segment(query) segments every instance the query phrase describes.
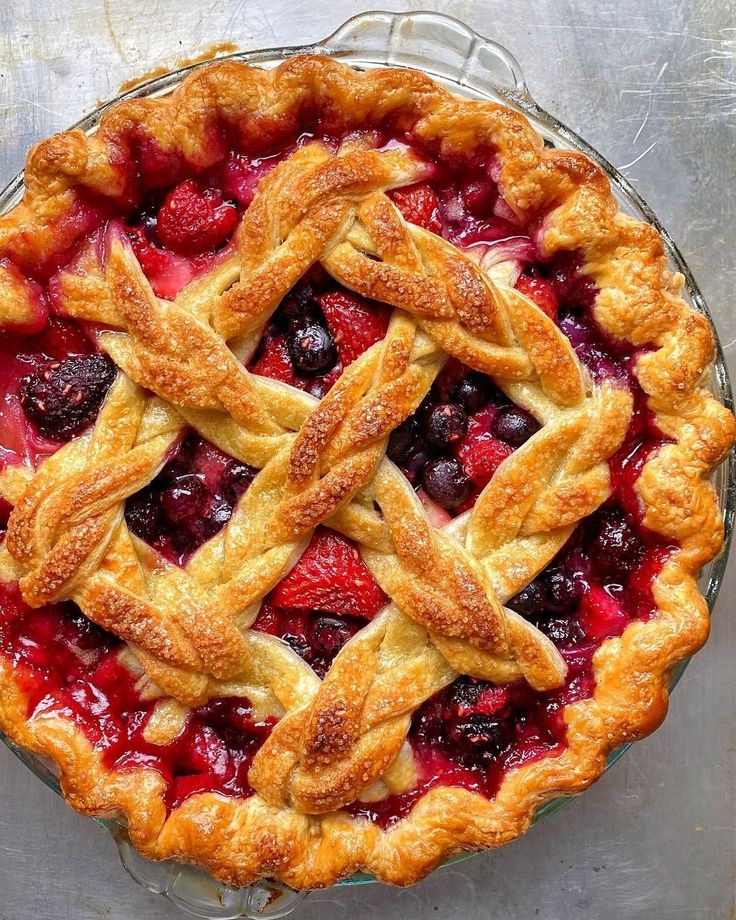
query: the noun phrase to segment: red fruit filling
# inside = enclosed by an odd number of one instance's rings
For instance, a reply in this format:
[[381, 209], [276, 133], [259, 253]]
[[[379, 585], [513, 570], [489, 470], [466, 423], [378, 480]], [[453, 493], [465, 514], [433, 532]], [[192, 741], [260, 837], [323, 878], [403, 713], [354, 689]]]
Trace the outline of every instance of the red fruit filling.
[[559, 307], [559, 301], [557, 293], [552, 283], [547, 279], [534, 274], [522, 274], [517, 281], [516, 289], [529, 298], [546, 314], [552, 319], [556, 320]]
[[354, 545], [343, 536], [326, 528], [320, 527], [316, 531], [309, 544], [296, 565], [274, 590], [271, 595], [271, 601], [276, 607], [303, 610], [322, 610], [371, 619], [387, 602], [386, 596], [377, 585]]
[[363, 628], [367, 622], [363, 619], [347, 615], [332, 615], [328, 612], [313, 610], [283, 609], [275, 606], [267, 599], [262, 606], [253, 628], [280, 637], [305, 661], [310, 665], [320, 678], [324, 678], [337, 654], [347, 641]]
[[181, 565], [200, 547], [219, 532], [230, 519], [235, 506], [257, 473], [256, 469], [231, 457], [194, 433], [189, 433], [177, 446], [173, 454], [156, 478], [144, 489], [129, 498], [126, 503], [125, 515], [130, 531], [151, 545], [171, 561]]
[[493, 798], [508, 770], [532, 761], [561, 753], [566, 746], [565, 706], [590, 697], [595, 689], [592, 659], [600, 644], [607, 638], [619, 636], [632, 621], [650, 618], [657, 610], [651, 590], [654, 579], [675, 547], [629, 519], [613, 498], [599, 512], [581, 524], [566, 545], [544, 572], [507, 603], [555, 642], [569, 669], [564, 687], [544, 694], [533, 690], [524, 680], [501, 686], [462, 676], [427, 701], [414, 715], [409, 736], [420, 769], [417, 788], [370, 804], [355, 803], [347, 810], [388, 827], [407, 814], [416, 801], [430, 789], [444, 785], [459, 786]]
[[[508, 603], [557, 644], [570, 669], [563, 689], [539, 694], [523, 682], [501, 687], [463, 676], [426, 702], [415, 714], [409, 736], [420, 768], [417, 789], [370, 805], [354, 804], [349, 810], [388, 827], [434, 785], [459, 785], [493, 797], [508, 769], [565, 749], [564, 707], [594, 692], [592, 658], [601, 642], [655, 612], [651, 583], [674, 548], [644, 528], [634, 485], [646, 459], [666, 441], [656, 427], [633, 373], [634, 349], [602, 333], [591, 313], [596, 288], [579, 270], [575, 253], [540, 261], [534, 242], [535, 225], [523, 223], [499, 195], [492, 154], [452, 161], [426, 149], [422, 152], [432, 165], [429, 181], [389, 193], [405, 219], [477, 254], [488, 269], [500, 261], [512, 266], [508, 280], [559, 324], [595, 380], [611, 379], [631, 388], [637, 406], [626, 441], [610, 462], [614, 488], [610, 502], [580, 525], [551, 565]], [[10, 659], [29, 701], [30, 717], [58, 711], [76, 722], [114, 770], [148, 765], [165, 777], [170, 808], [201, 790], [248, 796], [247, 770], [274, 722], [255, 723], [247, 699], [214, 700], [189, 715], [183, 732], [170, 745], [151, 745], [142, 738], [153, 704], [140, 698], [131, 675], [119, 662], [120, 641], [89, 623], [71, 603], [30, 611], [13, 586], [0, 586], [0, 652]], [[82, 246], [93, 240], [101, 253], [111, 206], [81, 197], [58, 227], [59, 251], [33, 266], [21, 266], [39, 304], [28, 325], [5, 333], [0, 344], [0, 463], [38, 463], [92, 422], [112, 378], [111, 369], [80, 326], [45, 314], [59, 310], [57, 268], [71, 270]], [[128, 186], [119, 203], [133, 248], [158, 297], [173, 299], [185, 285], [232, 252], [234, 231], [261, 178], [289, 152], [317, 135], [286, 136], [295, 126], [285, 124], [282, 152], [273, 154], [265, 137], [257, 158], [236, 150], [195, 179], [182, 156], [165, 152], [146, 136], [137, 138], [138, 168], [131, 161]], [[508, 400], [490, 379], [450, 360], [418, 410], [391, 435], [388, 453], [410, 479], [436, 527], [471, 507], [506, 458], [538, 431], [538, 421]], [[391, 310], [343, 289], [317, 265], [288, 294], [269, 321], [250, 364], [251, 370], [323, 397], [350, 363], [385, 335]], [[296, 566], [264, 601], [254, 628], [282, 637], [323, 677], [343, 645], [388, 601], [347, 539], [320, 527]], [[148, 487], [125, 502], [129, 529], [179, 565], [225, 525], [256, 471], [190, 433], [178, 443], [163, 470]], [[401, 133], [368, 133], [376, 145], [413, 140]], [[1, 502], [0, 530], [11, 509]], [[6, 269], [21, 272], [0, 253]]]
[[27, 698], [28, 719], [60, 715], [78, 725], [110, 770], [154, 769], [166, 780], [165, 800], [168, 807], [174, 809], [194, 793], [210, 791], [241, 798], [252, 794], [246, 778], [253, 758], [275, 723], [275, 719], [255, 722], [247, 699], [214, 699], [189, 714], [182, 732], [168, 745], [155, 745], [144, 739], [144, 732], [155, 704], [140, 697], [133, 676], [118, 660], [123, 643], [86, 619], [72, 603], [55, 605], [34, 610], [24, 605], [16, 586], [0, 584], [0, 652], [13, 663], [15, 677]]
[[336, 291], [321, 295], [318, 300], [330, 331], [335, 342], [342, 365], [346, 367], [374, 344], [385, 337], [391, 312], [386, 306], [374, 302], [370, 303], [358, 295], [345, 291]]
[[211, 269], [229, 250], [222, 249], [232, 236], [239, 220], [239, 213], [236, 205], [225, 200], [220, 189], [202, 181], [187, 180], [174, 187], [161, 202], [156, 196], [129, 218], [126, 230], [135, 254], [156, 295], [165, 299], [174, 299], [181, 290], [195, 278]]
[[238, 222], [237, 210], [233, 205], [225, 202], [220, 192], [213, 188], [204, 187], [194, 180], [186, 180], [167, 194], [158, 213], [157, 230], [159, 238], [165, 247], [179, 254], [193, 256], [217, 249], [229, 239]]
[[442, 236], [451, 242], [462, 247], [487, 245], [519, 235], [521, 224], [500, 195], [493, 175], [495, 170], [492, 156], [482, 154], [456, 161], [438, 157], [435, 151], [423, 150], [424, 154], [432, 164], [432, 175], [429, 181], [406, 188], [392, 191], [390, 195], [406, 220]]
[[526, 411], [511, 404], [490, 378], [470, 370], [452, 359], [444, 368], [417, 412], [395, 429], [389, 440], [388, 455], [402, 470], [415, 488], [422, 487], [425, 494], [435, 503], [449, 512], [457, 514], [473, 506], [482, 489], [487, 485], [502, 462], [539, 430], [539, 423]]
[[404, 189], [397, 189], [390, 193], [395, 204], [401, 212], [404, 219], [436, 234], [441, 234], [443, 224], [440, 212], [440, 204], [436, 193], [426, 184], [420, 184]]

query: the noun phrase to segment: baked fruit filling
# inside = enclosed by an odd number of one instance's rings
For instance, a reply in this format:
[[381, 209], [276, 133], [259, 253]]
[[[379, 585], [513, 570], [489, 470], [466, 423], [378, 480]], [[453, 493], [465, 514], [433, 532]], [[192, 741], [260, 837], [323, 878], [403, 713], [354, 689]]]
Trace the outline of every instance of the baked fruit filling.
[[[459, 160], [422, 149], [428, 179], [389, 193], [405, 219], [465, 250], [491, 275], [523, 293], [565, 333], [593, 383], [611, 382], [632, 392], [635, 407], [625, 442], [610, 460], [611, 498], [579, 525], [552, 561], [506, 604], [552, 641], [568, 668], [563, 687], [550, 691], [535, 690], [524, 679], [502, 684], [460, 675], [424, 702], [412, 715], [409, 737], [417, 774], [410, 789], [348, 806], [350, 812], [389, 827], [432, 787], [461, 786], [492, 799], [508, 771], [534, 760], [559, 754], [566, 746], [565, 709], [595, 692], [593, 657], [603, 642], [656, 611], [651, 584], [674, 547], [644, 527], [635, 485], [645, 460], [667, 440], [657, 429], [632, 369], [636, 351], [604, 334], [592, 316], [595, 289], [572, 254], [542, 260], [535, 242], [538, 221], [523, 226], [498, 191], [492, 154]], [[142, 179], [149, 189], [143, 203], [116, 216], [83, 201], [76, 219], [83, 232], [70, 248], [39, 266], [22, 266], [40, 306], [25, 328], [4, 330], [0, 348], [0, 464], [35, 467], [92, 425], [115, 376], [115, 364], [97, 345], [98, 326], [60, 315], [64, 274], [77, 271], [87, 245], [104, 251], [111, 227], [125, 234], [157, 297], [172, 301], [190, 283], [223, 263], [235, 250], [238, 226], [262, 179], [290, 153], [314, 139], [303, 134], [292, 147], [256, 158], [235, 151], [195, 178], [181, 173], [181, 163], [151, 145], [142, 150]], [[125, 642], [87, 620], [72, 602], [29, 608], [15, 585], [6, 582], [0, 596], [0, 646], [27, 697], [29, 720], [57, 712], [76, 722], [112, 771], [146, 766], [164, 777], [169, 809], [202, 790], [243, 797], [252, 794], [247, 771], [278, 717], [256, 718], [244, 697], [216, 697], [190, 710], [175, 738], [159, 745], [148, 741], [145, 730], [157, 703], [145, 678], [130, 670]], [[501, 383], [450, 358], [419, 405], [391, 434], [386, 453], [411, 483], [435, 528], [443, 528], [473, 508], [503, 462], [541, 430], [543, 422], [508, 396]], [[291, 385], [321, 400], [345, 370], [388, 332], [391, 308], [346, 289], [317, 263], [292, 288], [273, 313], [245, 361], [252, 373]], [[319, 526], [293, 568], [262, 601], [252, 629], [281, 638], [323, 680], [340, 650], [384, 609], [389, 600], [351, 540], [327, 526]], [[259, 472], [188, 428], [173, 444], [158, 475], [124, 503], [129, 532], [176, 566], [186, 566], [226, 525]], [[347, 140], [381, 148], [404, 147], [410, 138], [372, 131]], [[2, 502], [3, 527], [11, 507]], [[322, 139], [335, 150], [338, 140]]]

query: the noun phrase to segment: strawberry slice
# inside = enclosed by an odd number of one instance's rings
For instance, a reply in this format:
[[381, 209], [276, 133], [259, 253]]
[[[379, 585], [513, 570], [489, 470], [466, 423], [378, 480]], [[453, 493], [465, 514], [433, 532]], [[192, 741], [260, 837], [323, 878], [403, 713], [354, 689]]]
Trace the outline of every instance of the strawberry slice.
[[269, 173], [280, 161], [281, 157], [269, 157], [265, 159], [252, 160], [241, 154], [231, 153], [221, 168], [222, 183], [223, 189], [227, 196], [238, 202], [242, 207], [247, 208], [254, 198], [258, 185], [263, 177]]
[[326, 528], [319, 528], [296, 565], [272, 592], [271, 602], [278, 607], [300, 610], [316, 610], [327, 611], [340, 615], [351, 615], [372, 619], [385, 605], [388, 599], [374, 579], [354, 546], [342, 536]]
[[188, 180], [178, 185], [168, 193], [158, 214], [157, 231], [160, 239], [165, 247], [181, 255], [193, 256], [216, 249], [228, 239], [235, 229], [238, 220], [237, 211], [233, 205], [225, 202], [219, 190], [204, 187], [195, 180]]
[[390, 196], [406, 221], [410, 222], [436, 234], [441, 234], [442, 226], [439, 208], [439, 201], [434, 191], [425, 184], [419, 184], [402, 189], [391, 191]]
[[559, 307], [559, 300], [553, 284], [547, 279], [537, 276], [521, 275], [516, 284], [516, 289], [531, 300], [548, 316], [553, 320], [557, 319]]
[[600, 586], [593, 583], [580, 601], [579, 616], [580, 622], [587, 636], [592, 639], [601, 641], [607, 638], [621, 635], [629, 622], [629, 618], [626, 613], [613, 598]]
[[284, 335], [275, 335], [265, 339], [263, 352], [251, 368], [252, 372], [259, 375], [282, 381], [293, 386], [300, 386], [290, 359]]
[[388, 308], [381, 304], [368, 301], [356, 294], [344, 291], [337, 291], [321, 295], [316, 298], [322, 309], [330, 331], [336, 344], [343, 367], [347, 366], [371, 346], [385, 337], [390, 315]]

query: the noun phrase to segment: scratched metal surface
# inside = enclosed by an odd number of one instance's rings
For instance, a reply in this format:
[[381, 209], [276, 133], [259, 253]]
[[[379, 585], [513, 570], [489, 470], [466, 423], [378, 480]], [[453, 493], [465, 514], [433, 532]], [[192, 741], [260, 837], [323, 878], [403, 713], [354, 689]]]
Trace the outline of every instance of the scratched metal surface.
[[[734, 670], [736, 566], [732, 566], [715, 618], [711, 642], [691, 666], [676, 693], [668, 721], [653, 737], [637, 745], [595, 788], [513, 845], [443, 870], [407, 892], [376, 886], [340, 889], [311, 896], [297, 914], [303, 920], [331, 920], [349, 914], [418, 920], [435, 914], [473, 920], [528, 920], [703, 917], [720, 920], [733, 917], [736, 861], [736, 678]], [[678, 241], [711, 306], [724, 344], [736, 342], [734, 227], [736, 212], [736, 3], [732, 0], [608, 0], [604, 3], [570, 0], [516, 4], [501, 0], [408, 3], [393, 1], [393, 9], [431, 8], [453, 14], [481, 32], [501, 41], [516, 54], [540, 103], [578, 131], [633, 180]], [[364, 5], [354, 0], [138, 0], [95, 2], [88, 0], [0, 0], [0, 185], [13, 177], [29, 144], [77, 120], [97, 100], [114, 96], [120, 82], [224, 40], [246, 48], [310, 41], [322, 37]], [[183, 916], [169, 903], [136, 887], [118, 864], [114, 845], [102, 828], [74, 814], [1, 747], [0, 764], [0, 919], [161, 920]]]

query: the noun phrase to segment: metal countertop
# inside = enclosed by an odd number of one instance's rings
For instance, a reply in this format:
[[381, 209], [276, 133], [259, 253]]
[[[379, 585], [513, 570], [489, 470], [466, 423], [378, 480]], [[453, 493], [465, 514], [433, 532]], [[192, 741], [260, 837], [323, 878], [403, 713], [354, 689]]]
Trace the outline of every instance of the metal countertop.
[[[733, 917], [736, 868], [736, 619], [731, 615], [736, 591], [736, 565], [732, 565], [718, 604], [710, 643], [695, 659], [675, 693], [667, 722], [651, 737], [635, 746], [594, 788], [514, 844], [442, 870], [415, 887], [401, 892], [375, 885], [312, 894], [294, 916], [302, 920], [333, 920], [351, 914], [408, 920], [438, 916], [460, 920], [585, 920], [700, 918], [727, 920]], [[631, 179], [673, 235], [703, 289], [734, 371], [736, 259], [733, 240], [736, 209], [736, 2], [732, 0], [648, 0], [556, 0], [511, 3], [489, 0], [386, 2], [395, 10], [430, 8], [453, 15], [508, 47], [519, 59], [537, 101], [585, 137]], [[231, 40], [244, 49], [318, 40], [365, 6], [354, 0], [85, 0], [5, 0], [0, 3], [0, 186], [18, 172], [29, 145], [75, 121], [99, 100], [113, 97], [124, 80], [199, 52], [208, 45]], [[0, 746], [0, 919], [161, 920], [185, 916], [163, 899], [137, 888], [119, 865], [114, 844], [102, 828], [72, 812]]]

